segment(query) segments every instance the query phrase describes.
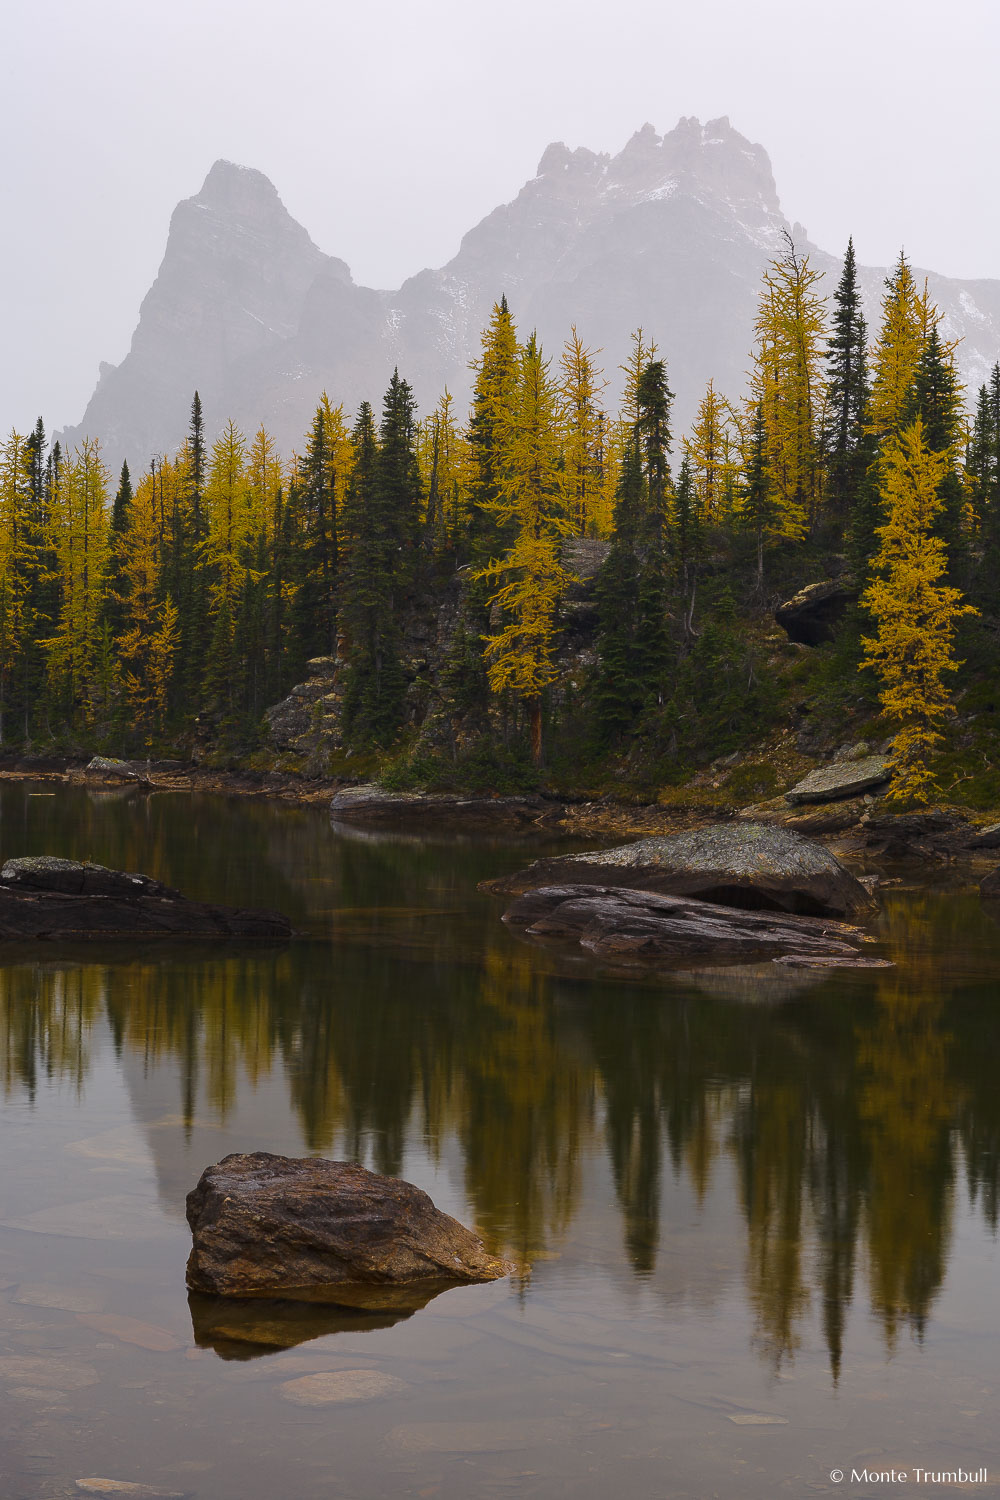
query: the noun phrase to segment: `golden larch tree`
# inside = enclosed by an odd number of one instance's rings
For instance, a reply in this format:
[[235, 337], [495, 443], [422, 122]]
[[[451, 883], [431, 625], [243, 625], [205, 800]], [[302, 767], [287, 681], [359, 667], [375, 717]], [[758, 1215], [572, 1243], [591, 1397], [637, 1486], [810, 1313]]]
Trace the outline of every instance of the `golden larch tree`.
[[179, 639], [178, 610], [162, 587], [164, 556], [162, 544], [161, 505], [174, 506], [182, 477], [176, 465], [166, 463], [142, 477], [129, 506], [129, 527], [117, 541], [118, 561], [117, 577], [120, 581], [121, 630], [116, 644], [121, 686], [131, 725], [147, 736], [164, 729], [172, 674]]
[[888, 795], [897, 801], [925, 802], [935, 788], [928, 761], [942, 741], [941, 726], [953, 709], [944, 675], [956, 669], [953, 648], [956, 620], [977, 611], [963, 602], [960, 590], [940, 583], [947, 569], [946, 545], [931, 533], [934, 520], [943, 505], [938, 489], [949, 467], [949, 455], [932, 452], [927, 446], [923, 422], [919, 419], [886, 441], [883, 453], [881, 494], [885, 520], [876, 532], [881, 544], [873, 564], [878, 573], [860, 599], [877, 625], [877, 636], [863, 638], [864, 656], [861, 667], [873, 667], [881, 681], [880, 700], [888, 717], [899, 726], [892, 743], [894, 779]]
[[489, 601], [498, 616], [500, 628], [485, 638], [488, 683], [495, 694], [510, 692], [526, 707], [533, 760], [540, 763], [542, 750], [542, 693], [555, 679], [556, 612], [560, 598], [573, 577], [561, 562], [562, 543], [575, 529], [567, 498], [560, 442], [561, 432], [559, 391], [533, 334], [521, 354], [518, 382], [508, 420], [510, 438], [502, 458], [499, 494], [490, 507], [500, 528], [513, 530], [513, 541], [505, 555], [479, 570], [477, 576], [501, 583]]
[[738, 458], [728, 402], [715, 391], [714, 382], [710, 380], [701, 402], [689, 436], [684, 439], [684, 452], [689, 462], [698, 503], [699, 519], [703, 526], [714, 526], [724, 520], [732, 502], [738, 469]]
[[29, 639], [34, 624], [29, 607], [29, 590], [31, 570], [37, 558], [38, 550], [30, 513], [30, 481], [26, 438], [13, 430], [8, 438], [0, 447], [0, 744], [4, 736], [4, 713], [7, 685], [16, 662]]
[[926, 289], [922, 295], [918, 290], [905, 254], [901, 252], [892, 275], [886, 279], [882, 305], [882, 318], [878, 338], [872, 354], [872, 383], [868, 417], [870, 431], [880, 439], [898, 431], [912, 399], [917, 372], [936, 314], [929, 304]]
[[80, 702], [93, 681], [100, 651], [105, 578], [110, 552], [108, 489], [109, 476], [96, 441], [88, 439], [61, 464], [53, 490], [50, 514], [51, 544], [55, 557], [59, 603], [55, 632], [45, 643], [49, 675], [58, 695], [68, 703]]
[[606, 420], [599, 398], [607, 383], [595, 362], [595, 352], [585, 347], [574, 325], [561, 355], [560, 364], [562, 375], [560, 390], [564, 428], [564, 460], [567, 494], [577, 534], [581, 536], [600, 534], [604, 494], [604, 457]]
[[776, 535], [799, 540], [817, 519], [822, 493], [821, 430], [826, 340], [825, 300], [814, 290], [824, 273], [812, 270], [807, 258], [799, 256], [789, 236], [785, 253], [764, 272], [755, 328], [756, 341], [751, 376], [751, 407], [760, 407], [763, 419], [768, 472], [772, 488]]

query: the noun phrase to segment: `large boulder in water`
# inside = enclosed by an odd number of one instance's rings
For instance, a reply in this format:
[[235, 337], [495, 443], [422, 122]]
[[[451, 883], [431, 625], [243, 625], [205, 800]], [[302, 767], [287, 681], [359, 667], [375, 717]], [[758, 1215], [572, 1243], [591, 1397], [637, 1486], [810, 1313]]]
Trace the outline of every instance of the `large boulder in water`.
[[869, 912], [874, 904], [868, 891], [843, 864], [823, 846], [783, 827], [736, 820], [674, 835], [650, 837], [616, 848], [540, 860], [514, 875], [485, 884], [493, 892], [518, 894], [544, 885], [593, 884], [696, 897], [707, 902], [753, 910], [778, 910], [809, 915], [843, 917]]
[[226, 1296], [287, 1296], [296, 1291], [333, 1304], [383, 1307], [388, 1288], [414, 1288], [489, 1281], [510, 1274], [514, 1266], [489, 1254], [475, 1233], [436, 1208], [427, 1194], [405, 1181], [371, 1172], [357, 1164], [314, 1158], [299, 1159], [261, 1152], [231, 1155], [206, 1170], [187, 1198], [187, 1218], [195, 1240], [187, 1267], [187, 1284], [191, 1290]]
[[266, 938], [287, 939], [292, 933], [290, 921], [280, 913], [220, 906], [189, 900], [179, 892], [143, 874], [113, 870], [97, 864], [47, 856], [8, 859], [0, 869], [0, 940], [44, 939], [70, 941], [81, 939], [174, 937], [218, 939]]
[[642, 891], [586, 885], [539, 887], [517, 898], [504, 915], [504, 922], [539, 940], [575, 940], [595, 957], [638, 963], [707, 958], [714, 963], [746, 963], [767, 954], [778, 962], [790, 955], [800, 962], [865, 968], [885, 961], [867, 958], [858, 951], [866, 936], [860, 928], [829, 919], [785, 913], [740, 910], [696, 899]]

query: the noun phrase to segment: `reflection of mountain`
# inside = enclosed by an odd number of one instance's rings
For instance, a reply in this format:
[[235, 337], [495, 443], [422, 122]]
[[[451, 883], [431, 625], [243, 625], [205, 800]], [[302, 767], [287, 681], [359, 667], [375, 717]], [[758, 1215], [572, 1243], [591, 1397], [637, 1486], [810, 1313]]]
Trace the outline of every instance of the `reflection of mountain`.
[[[989, 1224], [997, 1218], [1000, 1102], [991, 1069], [998, 1029], [986, 984], [944, 991], [940, 956], [982, 947], [981, 972], [995, 972], [997, 938], [957, 897], [898, 898], [886, 927], [899, 967], [880, 976], [832, 980], [777, 1004], [747, 1006], [742, 998], [552, 974], [544, 956], [510, 938], [488, 902], [468, 896], [483, 868], [483, 852], [338, 844], [313, 821], [259, 808], [230, 820], [225, 858], [235, 888], [295, 900], [314, 926], [326, 911], [334, 941], [300, 943], [280, 952], [223, 952], [0, 968], [0, 1062], [5, 1090], [33, 1090], [43, 1075], [84, 1079], [99, 1020], [108, 1021], [134, 1111], [154, 1159], [162, 1201], [175, 1216], [203, 1167], [232, 1150], [312, 1151], [355, 1159], [419, 1180], [445, 1209], [476, 1223], [494, 1244], [542, 1280], [554, 1255], [669, 1303], [717, 1301], [742, 1266], [760, 1354], [776, 1367], [793, 1354], [808, 1310], [820, 1314], [835, 1371], [861, 1266], [889, 1347], [904, 1326], [920, 1335], [944, 1279], [952, 1237], [952, 1190], [959, 1150]], [[153, 818], [167, 864], [185, 862]]]

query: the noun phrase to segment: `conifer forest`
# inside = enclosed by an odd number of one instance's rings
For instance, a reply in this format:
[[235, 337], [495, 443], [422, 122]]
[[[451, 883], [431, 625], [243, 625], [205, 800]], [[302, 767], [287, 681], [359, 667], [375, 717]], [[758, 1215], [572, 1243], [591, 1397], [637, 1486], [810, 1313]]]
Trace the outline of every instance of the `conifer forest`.
[[[774, 791], [769, 738], [779, 731], [890, 741], [896, 801], [923, 803], [943, 789], [960, 801], [976, 762], [975, 796], [996, 802], [1000, 788], [977, 737], [993, 712], [993, 654], [1000, 617], [1000, 366], [978, 393], [965, 393], [939, 315], [902, 254], [885, 284], [879, 328], [865, 327], [852, 244], [830, 291], [790, 240], [763, 276], [745, 393], [706, 389], [690, 432], [673, 429], [670, 355], [645, 328], [634, 331], [620, 409], [609, 410], [607, 371], [574, 327], [561, 351], [544, 350], [502, 297], [484, 331], [468, 414], [444, 391], [433, 410], [419, 413], [403, 370], [395, 372], [378, 406], [360, 390], [350, 410], [321, 395], [298, 454], [281, 456], [265, 428], [206, 439], [197, 392], [182, 449], [108, 473], [95, 440], [64, 453], [39, 421], [30, 434], [10, 433], [0, 451], [0, 727], [4, 747], [141, 754], [198, 753], [250, 765], [274, 762], [265, 713], [308, 675], [308, 663], [327, 658], [337, 683], [326, 747], [313, 773], [378, 773], [389, 785], [510, 790], [553, 784], [581, 789], [676, 787], [731, 753], [758, 747], [730, 789], [745, 802]], [[773, 608], [804, 585], [837, 578], [850, 601], [829, 643], [815, 652], [788, 641], [774, 623]]]

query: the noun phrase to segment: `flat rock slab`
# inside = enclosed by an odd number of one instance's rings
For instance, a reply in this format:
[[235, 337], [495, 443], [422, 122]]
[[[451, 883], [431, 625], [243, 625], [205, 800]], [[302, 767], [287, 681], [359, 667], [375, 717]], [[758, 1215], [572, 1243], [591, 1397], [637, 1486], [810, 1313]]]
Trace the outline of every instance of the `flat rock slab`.
[[81, 1389], [99, 1383], [99, 1377], [95, 1368], [70, 1357], [55, 1355], [47, 1357], [0, 1356], [0, 1382], [12, 1385], [27, 1385], [37, 1390], [62, 1391]]
[[187, 1218], [195, 1240], [186, 1271], [190, 1289], [222, 1296], [284, 1295], [308, 1289], [314, 1300], [363, 1307], [369, 1294], [376, 1307], [384, 1306], [386, 1289], [490, 1281], [508, 1275], [514, 1266], [488, 1253], [478, 1236], [435, 1207], [427, 1194], [403, 1180], [372, 1173], [357, 1164], [313, 1158], [296, 1159], [261, 1152], [231, 1155], [206, 1170], [187, 1198]]
[[76, 1489], [82, 1494], [133, 1497], [137, 1500], [144, 1496], [146, 1500], [186, 1500], [183, 1492], [172, 1491], [136, 1482], [118, 1480], [96, 1476], [77, 1479], [75, 1483]]
[[408, 1389], [407, 1383], [393, 1376], [369, 1369], [311, 1373], [282, 1383], [278, 1387], [280, 1395], [286, 1400], [298, 1405], [311, 1407], [371, 1400], [383, 1397], [401, 1394]]
[[260, 938], [285, 940], [291, 935], [291, 925], [283, 915], [274, 912], [245, 910], [196, 902], [144, 874], [111, 870], [100, 865], [45, 856], [8, 859], [0, 869], [0, 940], [70, 940], [129, 937], [144, 938], [176, 936], [216, 939]]
[[892, 968], [896, 965], [890, 960], [866, 956], [842, 957], [811, 954], [796, 953], [778, 957], [772, 960], [775, 964], [796, 968], [819, 969], [877, 969]]
[[416, 1453], [446, 1453], [467, 1454], [513, 1452], [548, 1445], [568, 1436], [566, 1428], [557, 1422], [543, 1419], [527, 1419], [519, 1421], [444, 1421], [402, 1424], [392, 1429], [388, 1435], [388, 1443], [399, 1451]]
[[768, 910], [840, 918], [872, 911], [872, 896], [852, 873], [823, 846], [781, 826], [738, 819], [671, 836], [651, 837], [616, 848], [540, 860], [514, 875], [485, 883], [483, 888], [499, 893], [517, 894], [542, 886], [583, 883], [689, 897], [746, 910]]
[[11, 1301], [24, 1305], [80, 1313], [97, 1313], [104, 1307], [106, 1298], [100, 1294], [79, 1288], [71, 1288], [42, 1284], [21, 1283]]
[[522, 797], [468, 797], [444, 793], [390, 792], [374, 783], [341, 789], [329, 804], [332, 822], [360, 823], [383, 826], [418, 826], [429, 830], [468, 829], [501, 825], [531, 825], [551, 810], [551, 805], [538, 798]]
[[883, 785], [891, 779], [892, 769], [888, 756], [875, 755], [854, 760], [834, 762], [825, 766], [817, 767], [785, 794], [785, 800], [791, 804], [819, 803], [854, 797]]
[[116, 1194], [100, 1196], [68, 1204], [52, 1205], [20, 1217], [0, 1220], [2, 1227], [37, 1233], [100, 1240], [138, 1241], [155, 1239], [175, 1232], [156, 1204], [136, 1195]]
[[156, 1352], [169, 1352], [182, 1347], [181, 1341], [167, 1330], [132, 1317], [114, 1313], [83, 1313], [77, 1317], [78, 1322], [102, 1334], [132, 1345]]
[[858, 946], [866, 936], [860, 928], [828, 919], [782, 913], [745, 911], [697, 900], [623, 888], [564, 885], [538, 888], [518, 898], [502, 919], [534, 938], [575, 941], [598, 957], [644, 962], [677, 959], [689, 960], [694, 956], [739, 963], [761, 954], [788, 953], [854, 964], [859, 959]]

